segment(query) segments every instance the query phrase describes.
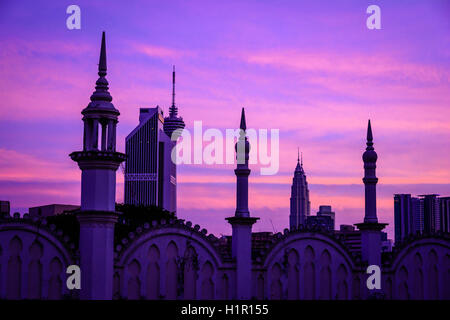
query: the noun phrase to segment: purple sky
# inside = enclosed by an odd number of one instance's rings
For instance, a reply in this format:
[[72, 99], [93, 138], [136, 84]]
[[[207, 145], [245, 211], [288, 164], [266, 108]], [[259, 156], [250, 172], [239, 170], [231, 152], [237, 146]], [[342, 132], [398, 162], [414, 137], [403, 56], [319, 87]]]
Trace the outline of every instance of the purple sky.
[[[187, 127], [192, 129], [193, 121], [202, 120], [204, 128], [236, 128], [239, 124], [240, 108], [245, 106], [248, 128], [280, 129], [280, 172], [274, 176], [261, 176], [255, 167], [250, 178], [250, 210], [252, 215], [262, 217], [253, 230], [281, 230], [288, 226], [290, 186], [299, 146], [302, 151], [310, 188], [312, 213], [316, 212], [319, 205], [332, 205], [336, 213], [337, 225], [361, 222], [363, 218], [362, 154], [368, 117], [372, 120], [376, 150], [378, 154], [378, 220], [389, 223], [388, 232], [393, 236], [393, 193], [437, 193], [450, 196], [450, 1], [153, 1], [22, 1], [2, 0], [0, 5], [0, 198], [11, 201], [13, 210], [25, 211], [27, 207], [52, 203], [78, 204], [80, 196], [80, 171], [67, 155], [81, 148], [82, 138], [81, 110], [87, 105], [95, 84], [101, 31], [106, 30], [110, 91], [121, 114], [118, 130], [118, 149], [123, 152], [125, 136], [138, 124], [138, 107], [162, 106], [167, 113], [170, 100], [172, 64], [177, 66], [177, 102]], [[233, 166], [181, 165], [178, 171], [178, 217], [195, 222], [217, 234], [231, 232], [223, 218], [234, 214], [235, 186]], [[81, 7], [81, 30], [67, 30], [66, 25], [66, 7], [75, 3]], [[366, 8], [372, 4], [380, 5], [382, 30], [367, 30], [366, 25]], [[118, 171], [117, 201], [123, 201], [123, 175]]]

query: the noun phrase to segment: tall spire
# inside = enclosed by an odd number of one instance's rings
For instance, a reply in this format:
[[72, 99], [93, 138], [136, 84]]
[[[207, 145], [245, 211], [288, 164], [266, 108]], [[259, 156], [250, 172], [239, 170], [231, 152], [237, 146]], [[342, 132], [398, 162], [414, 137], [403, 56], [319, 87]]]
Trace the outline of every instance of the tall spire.
[[300, 152], [298, 147], [297, 164], [294, 173], [293, 181], [291, 187], [290, 210], [290, 228], [294, 229], [299, 227], [299, 225], [304, 225], [306, 222], [306, 217], [310, 215], [310, 205], [308, 184], [307, 182], [306, 175], [303, 169], [303, 161], [302, 152]]
[[99, 76], [106, 76], [107, 72], [107, 68], [106, 51], [105, 36], [105, 32], [103, 32], [102, 35], [101, 49], [100, 53], [99, 62], [99, 68], [98, 66], [99, 72]]
[[368, 120], [367, 137], [367, 143], [366, 141], [367, 146], [366, 150], [374, 150], [373, 145], [373, 136], [372, 132], [371, 123], [370, 119]]
[[89, 107], [104, 108], [115, 108], [110, 102], [112, 101], [112, 97], [108, 90], [108, 82], [105, 77], [107, 74], [106, 44], [105, 41], [105, 32], [103, 32], [102, 35], [101, 47], [98, 68], [98, 73], [99, 77], [96, 83], [95, 92], [91, 95], [90, 100], [95, 103], [90, 103]]
[[361, 250], [362, 260], [364, 261], [369, 265], [381, 265], [381, 237], [380, 232], [384, 229], [387, 224], [383, 223], [378, 223], [377, 212], [377, 204], [376, 187], [378, 180], [376, 176], [376, 164], [378, 156], [373, 146], [373, 137], [370, 119], [367, 128], [366, 145], [366, 149], [363, 154], [362, 158], [364, 163], [364, 177], [363, 177], [365, 200], [365, 211], [363, 223], [355, 224], [361, 232]]
[[303, 168], [303, 161], [302, 152], [299, 151], [299, 147], [298, 149], [298, 153], [297, 164], [295, 170], [295, 172], [304, 173]]
[[172, 79], [172, 104], [170, 108], [170, 116], [172, 117], [176, 117], [178, 112], [178, 110], [175, 104], [175, 65], [173, 66]]
[[89, 105], [82, 110], [84, 127], [83, 140], [83, 150], [73, 152], [69, 155], [78, 165], [81, 171], [81, 189], [80, 210], [75, 214], [79, 224], [79, 245], [80, 267], [86, 276], [82, 276], [80, 298], [92, 300], [112, 300], [114, 251], [113, 247], [114, 239], [114, 227], [118, 218], [115, 207], [116, 197], [116, 172], [120, 164], [126, 159], [126, 155], [116, 151], [116, 132], [119, 112], [111, 102], [112, 98], [108, 91], [108, 82], [105, 77], [107, 73], [105, 33], [102, 33], [100, 56], [98, 62], [98, 78], [94, 92], [91, 96]]
[[260, 218], [250, 217], [248, 205], [248, 177], [251, 171], [248, 166], [250, 146], [245, 135], [246, 126], [244, 109], [242, 109], [240, 127], [240, 136], [235, 146], [238, 163], [234, 171], [236, 176], [236, 208], [235, 215], [225, 219], [232, 225], [232, 256], [236, 262], [235, 293], [235, 299], [251, 299], [252, 295], [251, 286], [248, 285], [248, 281], [252, 276], [252, 225]]
[[240, 127], [241, 130], [246, 131], [246, 127], [245, 112], [244, 108], [242, 108], [241, 116]]
[[[173, 66], [172, 79], [172, 103], [169, 109], [169, 116], [164, 118], [164, 131], [171, 139], [173, 134], [177, 129], [183, 129], [184, 129], [185, 125], [185, 124], [182, 117], [178, 117], [178, 109], [175, 103], [175, 66]], [[178, 130], [176, 136], [175, 134], [174, 138], [178, 138], [179, 136], [179, 130]]]
[[365, 185], [365, 215], [364, 222], [377, 222], [376, 197], [376, 185], [378, 181], [376, 174], [376, 170], [377, 154], [373, 146], [373, 138], [371, 124], [369, 119], [367, 130], [367, 140], [366, 144], [367, 146], [362, 158], [364, 163], [364, 176], [363, 181]]

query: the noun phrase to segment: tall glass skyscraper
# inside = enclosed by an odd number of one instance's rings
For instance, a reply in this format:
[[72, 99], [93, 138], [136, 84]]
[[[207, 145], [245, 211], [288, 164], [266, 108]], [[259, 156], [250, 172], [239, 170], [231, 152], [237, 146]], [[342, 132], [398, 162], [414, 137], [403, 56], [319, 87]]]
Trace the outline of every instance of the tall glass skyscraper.
[[141, 205], [155, 205], [163, 208], [171, 212], [176, 212], [176, 166], [171, 159], [171, 153], [174, 143], [163, 130], [164, 120], [162, 110], [158, 107], [153, 108], [140, 108], [139, 124], [126, 138], [126, 153], [127, 157], [125, 169], [125, 191], [124, 198], [126, 204]]
[[303, 161], [298, 157], [297, 165], [294, 172], [293, 182], [291, 187], [290, 210], [290, 228], [293, 229], [297, 228], [301, 225], [306, 225], [306, 217], [310, 215], [310, 208], [309, 191], [305, 173], [303, 167]]

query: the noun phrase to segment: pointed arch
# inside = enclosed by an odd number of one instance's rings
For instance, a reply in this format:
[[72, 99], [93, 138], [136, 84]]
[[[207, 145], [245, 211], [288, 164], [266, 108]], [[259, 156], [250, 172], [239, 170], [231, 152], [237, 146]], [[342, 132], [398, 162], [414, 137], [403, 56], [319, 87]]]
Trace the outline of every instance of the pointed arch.
[[428, 276], [428, 299], [438, 299], [439, 295], [439, 283], [438, 274], [439, 276], [438, 267], [438, 257], [436, 251], [433, 249], [429, 251], [427, 260], [428, 266], [427, 270]]
[[159, 299], [160, 293], [160, 265], [159, 267], [160, 252], [157, 246], [154, 244], [148, 249], [148, 258], [149, 264], [148, 262], [146, 281], [147, 281], [146, 285], [147, 295], [146, 294], [147, 299], [153, 299], [151, 300]]
[[21, 298], [22, 272], [22, 261], [20, 256], [22, 252], [23, 245], [21, 239], [15, 235], [11, 240], [9, 244], [9, 258], [7, 268], [7, 289], [6, 298], [12, 300]]
[[61, 274], [63, 270], [63, 266], [60, 259], [57, 257], [55, 257], [51, 260], [50, 265], [50, 273], [48, 298], [52, 300], [58, 300], [62, 298], [62, 281]]
[[201, 299], [205, 300], [209, 300], [214, 299], [214, 286], [213, 277], [214, 269], [211, 263], [212, 262], [206, 261], [203, 266], [201, 270], [202, 279], [201, 284]]
[[141, 298], [140, 290], [141, 288], [140, 276], [141, 268], [140, 263], [135, 259], [134, 258], [128, 266], [128, 271], [129, 275], [128, 282], [128, 287], [127, 285], [128, 292], [127, 296], [129, 300], [137, 300]]
[[299, 297], [299, 269], [298, 271], [299, 256], [296, 250], [292, 248], [289, 252], [288, 257], [288, 299], [293, 300], [297, 300]]
[[198, 268], [198, 259], [196, 250], [191, 246], [187, 246], [184, 256], [184, 298], [189, 300], [196, 299], [197, 274]]
[[344, 264], [340, 264], [337, 271], [337, 277], [338, 281], [337, 290], [337, 299], [342, 300], [347, 300], [348, 298], [348, 286], [347, 279], [348, 273], [347, 269]]
[[281, 272], [281, 268], [279, 264], [275, 263], [272, 268], [271, 273], [271, 300], [280, 300], [282, 297], [282, 293]]
[[331, 256], [328, 250], [326, 248], [322, 253], [320, 259], [320, 264], [321, 268], [320, 273], [320, 294], [319, 298], [321, 299], [328, 300], [332, 299], [332, 273], [330, 265], [331, 265]]
[[398, 286], [398, 298], [402, 300], [407, 300], [409, 299], [409, 295], [408, 280], [408, 273], [405, 267], [406, 266], [402, 266], [399, 271], [398, 276], [399, 281]]
[[303, 281], [304, 287], [304, 299], [315, 299], [316, 293], [316, 283], [315, 278], [316, 278], [314, 258], [315, 260], [315, 253], [313, 248], [309, 244], [305, 249], [304, 254], [305, 258], [304, 273], [304, 277]]
[[39, 241], [35, 240], [29, 248], [29, 253], [30, 261], [28, 265], [27, 294], [28, 299], [41, 299], [42, 281], [42, 264], [40, 260], [43, 254], [43, 246]]
[[417, 252], [414, 257], [413, 271], [414, 287], [414, 293], [413, 295], [415, 299], [417, 299], [421, 300], [425, 297], [423, 295], [424, 289], [424, 283], [422, 267], [423, 263], [423, 260], [420, 253], [418, 252]]
[[173, 300], [177, 299], [177, 276], [178, 278], [177, 266], [178, 248], [174, 241], [170, 241], [166, 249], [166, 254], [167, 258], [166, 265], [166, 299]]

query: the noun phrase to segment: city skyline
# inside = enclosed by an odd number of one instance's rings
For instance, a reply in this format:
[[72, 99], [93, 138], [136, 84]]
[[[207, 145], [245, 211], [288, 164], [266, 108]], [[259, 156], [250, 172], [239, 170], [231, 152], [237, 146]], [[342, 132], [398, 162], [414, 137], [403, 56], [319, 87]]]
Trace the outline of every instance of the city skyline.
[[[208, 14], [200, 13], [200, 3], [191, 7], [176, 25], [171, 24], [182, 12], [162, 4], [158, 15], [131, 5], [117, 21], [108, 12], [119, 9], [117, 3], [102, 8], [79, 1], [83, 16], [82, 29], [76, 32], [65, 29], [64, 5], [50, 9], [49, 5], [2, 3], [2, 12], [22, 13], [13, 21], [14, 13], [0, 19], [2, 41], [0, 82], [3, 88], [0, 133], [2, 143], [0, 161], [0, 196], [11, 201], [12, 211], [52, 203], [78, 204], [80, 191], [79, 174], [67, 154], [80, 144], [79, 110], [86, 105], [86, 92], [91, 92], [95, 76], [92, 72], [92, 61], [96, 60], [99, 31], [105, 30], [109, 33], [110, 91], [122, 115], [118, 128], [118, 151], [124, 152], [125, 137], [135, 126], [140, 107], [162, 106], [167, 116], [171, 99], [171, 67], [177, 65], [177, 104], [188, 129], [193, 127], [193, 121], [202, 120], [206, 126], [223, 129], [236, 127], [238, 111], [245, 106], [249, 128], [280, 128], [280, 173], [270, 177], [250, 175], [250, 213], [261, 218], [254, 231], [272, 231], [271, 221], [279, 232], [289, 225], [289, 190], [297, 155], [297, 145], [303, 151], [310, 190], [311, 209], [314, 213], [320, 205], [331, 205], [336, 213], [336, 225], [357, 223], [364, 209], [361, 179], [361, 157], [367, 118], [372, 119], [377, 152], [381, 155], [378, 165], [379, 188], [378, 215], [380, 221], [389, 223], [387, 230], [392, 239], [394, 222], [393, 197], [394, 193], [438, 193], [445, 196], [450, 194], [448, 102], [449, 37], [444, 2], [408, 4], [409, 13], [402, 13], [402, 3], [392, 4], [381, 1], [384, 28], [377, 34], [365, 29], [365, 7], [354, 1], [340, 6], [327, 2], [325, 7], [288, 3], [275, 9], [266, 3], [255, 12], [250, 2], [208, 5]], [[230, 234], [230, 227], [224, 227], [222, 220], [234, 210], [234, 177], [230, 166], [180, 165], [178, 173], [178, 216], [207, 225], [210, 232]], [[123, 202], [123, 176], [118, 172], [117, 201]], [[227, 21], [227, 14], [243, 7], [232, 24]], [[44, 21], [30, 21], [26, 18], [38, 12]], [[424, 13], [410, 22], [411, 12]], [[225, 13], [216, 21], [210, 17], [221, 11]], [[211, 26], [211, 31], [203, 30], [202, 23]], [[131, 20], [136, 14], [141, 19]]]

